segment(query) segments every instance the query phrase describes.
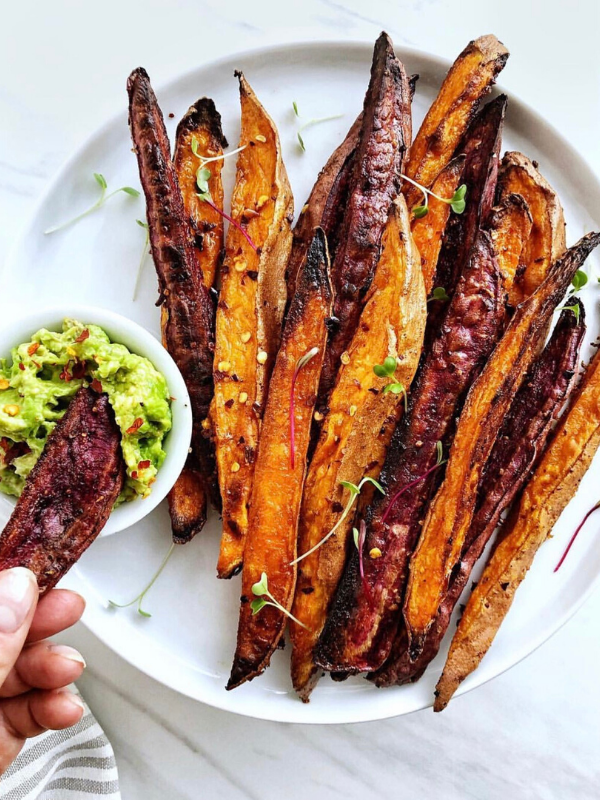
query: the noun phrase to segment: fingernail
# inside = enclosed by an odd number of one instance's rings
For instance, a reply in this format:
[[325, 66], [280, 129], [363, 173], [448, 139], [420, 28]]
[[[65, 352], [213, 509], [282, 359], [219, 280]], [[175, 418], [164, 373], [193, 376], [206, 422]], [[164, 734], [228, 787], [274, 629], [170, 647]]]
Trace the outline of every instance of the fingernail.
[[64, 658], [81, 664], [85, 668], [87, 665], [82, 655], [75, 649], [66, 645], [56, 644], [51, 644], [47, 647], [49, 651]]
[[77, 695], [67, 690], [65, 690], [60, 692], [70, 703], [85, 712], [86, 708], [81, 698]]
[[38, 592], [35, 575], [28, 569], [21, 567], [17, 567], [0, 572], [0, 633], [10, 634], [16, 632], [24, 622]]

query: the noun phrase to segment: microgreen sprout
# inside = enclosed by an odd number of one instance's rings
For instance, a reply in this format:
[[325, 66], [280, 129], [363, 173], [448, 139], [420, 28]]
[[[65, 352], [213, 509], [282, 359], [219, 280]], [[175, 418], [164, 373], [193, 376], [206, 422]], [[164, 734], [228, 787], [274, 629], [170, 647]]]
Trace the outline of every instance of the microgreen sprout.
[[427, 302], [436, 301], [442, 302], [446, 302], [450, 300], [450, 298], [447, 293], [444, 287], [435, 287], [432, 292], [431, 296]]
[[136, 223], [145, 230], [145, 236], [143, 248], [138, 267], [132, 300], [135, 301], [137, 296], [139, 285], [143, 271], [144, 265], [148, 254], [149, 238], [149, 228], [148, 223], [136, 218]]
[[203, 168], [206, 164], [226, 159], [244, 150], [248, 145], [244, 145], [228, 152], [219, 154], [219, 155], [208, 157], [201, 155], [198, 150], [199, 144], [197, 137], [192, 136], [191, 141], [191, 148], [193, 155], [197, 157], [200, 161], [200, 167]]
[[253, 616], [260, 612], [265, 606], [271, 606], [277, 609], [292, 620], [305, 629], [307, 626], [294, 617], [289, 611], [276, 600], [269, 590], [268, 585], [268, 578], [266, 573], [262, 572], [260, 580], [252, 585], [251, 590], [255, 598], [251, 603], [251, 608]]
[[290, 424], [290, 454], [291, 468], [294, 469], [295, 465], [295, 389], [296, 383], [300, 370], [310, 362], [319, 352], [319, 347], [313, 347], [297, 360], [291, 383], [289, 420]]
[[447, 462], [442, 459], [443, 453], [442, 443], [439, 440], [436, 444], [436, 463], [422, 474], [404, 486], [393, 496], [384, 513], [382, 518], [382, 522], [385, 522], [397, 500], [408, 490], [426, 478], [431, 473]]
[[137, 189], [128, 186], [120, 187], [107, 195], [107, 182], [104, 176], [99, 173], [93, 173], [94, 178], [99, 186], [101, 191], [98, 200], [89, 208], [77, 216], [58, 225], [49, 228], [44, 231], [45, 236], [63, 229], [79, 221], [104, 205], [106, 201], [118, 193], [122, 192], [132, 197], [137, 197], [141, 194]]
[[[319, 118], [313, 118], [303, 123], [297, 132], [297, 137], [299, 145], [302, 151], [305, 152], [306, 148], [304, 140], [301, 134], [306, 129], [314, 125], [341, 118], [345, 115], [341, 114], [335, 115]], [[300, 119], [301, 115], [299, 111], [297, 102], [293, 100], [292, 106], [295, 116]]]
[[212, 199], [209, 188], [209, 181], [212, 175], [211, 171], [201, 165], [198, 169], [196, 175], [196, 183], [199, 191], [197, 195], [201, 200], [205, 202], [217, 213], [225, 219], [242, 234], [254, 251], [258, 253], [258, 249], [244, 228], [222, 209], [215, 205]]
[[583, 269], [578, 269], [574, 276], [572, 280], [573, 293], [575, 293], [582, 289], [588, 282], [589, 279], [587, 274]]
[[364, 590], [366, 595], [370, 596], [369, 586], [366, 581], [364, 566], [364, 548], [366, 537], [366, 524], [364, 519], [359, 522], [359, 529], [353, 528], [353, 532], [354, 542], [358, 550], [359, 562], [359, 571]]
[[578, 303], [573, 305], [567, 305], [563, 306], [558, 310], [567, 310], [572, 311], [575, 316], [576, 322], [579, 325], [581, 308]]
[[467, 188], [465, 184], [460, 185], [456, 190], [451, 198], [447, 198], [441, 197], [404, 174], [400, 173], [402, 178], [417, 188], [420, 189], [423, 195], [423, 203], [417, 206], [412, 209], [413, 216], [418, 219], [426, 216], [428, 212], [429, 195], [440, 201], [449, 205], [454, 213], [461, 214], [464, 212], [466, 205], [466, 196]]
[[[382, 364], [377, 364], [373, 366], [373, 370], [376, 375], [381, 378], [389, 377], [392, 378], [398, 365], [396, 357], [388, 356]], [[390, 392], [396, 395], [403, 394], [405, 410], [408, 411], [408, 400], [406, 388], [401, 382], [392, 381], [383, 388], [383, 394]]]
[[340, 485], [348, 490], [350, 494], [346, 505], [339, 519], [330, 531], [314, 546], [309, 550], [296, 558], [290, 565], [292, 566], [305, 558], [314, 552], [324, 544], [338, 529], [349, 515], [351, 510], [365, 483], [372, 483], [382, 494], [386, 494], [384, 488], [373, 478], [366, 476], [356, 485], [348, 481], [340, 481]]
[[145, 597], [157, 580], [164, 569], [174, 550], [176, 544], [172, 543], [159, 567], [143, 590], [132, 600], [128, 603], [120, 604], [110, 600], [109, 601], [110, 606], [116, 608], [127, 608], [137, 603], [137, 610], [140, 615], [149, 619], [152, 615], [141, 608]]
[[584, 526], [588, 519], [594, 512], [600, 508], [600, 501], [598, 501], [585, 515], [573, 534], [562, 556], [554, 569], [555, 574], [559, 570], [566, 558], [579, 533]]

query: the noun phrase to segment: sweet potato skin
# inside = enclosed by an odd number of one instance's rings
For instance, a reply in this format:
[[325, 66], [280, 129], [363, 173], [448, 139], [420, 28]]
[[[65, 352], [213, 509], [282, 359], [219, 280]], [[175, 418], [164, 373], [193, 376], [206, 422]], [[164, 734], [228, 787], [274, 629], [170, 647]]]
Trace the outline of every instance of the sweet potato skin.
[[281, 325], [286, 299], [285, 267], [289, 256], [292, 236], [293, 199], [282, 157], [280, 141], [275, 125], [243, 76], [239, 73], [242, 122], [240, 145], [246, 147], [238, 156], [236, 182], [232, 199], [231, 217], [245, 227], [259, 253], [255, 251], [240, 232], [232, 225], [228, 231], [220, 294], [217, 307], [215, 359], [214, 363], [215, 399], [211, 415], [216, 446], [219, 480], [223, 505], [223, 530], [217, 572], [219, 577], [228, 578], [241, 569], [260, 426], [269, 378], [281, 335]]
[[286, 271], [288, 303], [290, 303], [295, 293], [297, 275], [306, 257], [306, 253], [314, 235], [314, 229], [320, 227], [324, 232], [328, 240], [329, 258], [333, 259], [337, 246], [337, 239], [347, 201], [348, 188], [354, 167], [354, 157], [360, 134], [363, 118], [361, 113], [354, 123], [343, 141], [333, 153], [319, 174], [308, 199], [302, 209], [293, 231], [292, 247]]
[[470, 597], [452, 643], [444, 670], [436, 688], [435, 711], [443, 710], [462, 681], [480, 665], [512, 603], [516, 592], [532, 563], [539, 548], [550, 534], [555, 523], [576, 490], [600, 444], [600, 408], [598, 404], [600, 389], [600, 358], [597, 352], [588, 369], [586, 377], [569, 410], [560, 420], [551, 443], [525, 489], [519, 504], [514, 510], [506, 524], [499, 541], [486, 566], [481, 579]]
[[195, 457], [193, 453], [190, 453], [182, 471], [167, 497], [172, 529], [173, 541], [177, 544], [184, 544], [191, 540], [197, 531], [201, 528], [207, 512], [206, 505], [206, 495], [203, 488], [202, 474]]
[[506, 291], [510, 298], [516, 278], [519, 273], [519, 267], [523, 250], [528, 243], [533, 221], [528, 205], [521, 195], [510, 193], [505, 195], [499, 204], [492, 211], [489, 225], [489, 229], [496, 252]]
[[521, 490], [543, 453], [554, 423], [575, 383], [581, 345], [585, 332], [584, 309], [580, 301], [574, 300], [579, 306], [579, 320], [571, 310], [564, 310], [548, 344], [527, 375], [504, 420], [478, 488], [477, 510], [467, 536], [460, 560], [452, 572], [448, 590], [441, 603], [433, 623], [426, 636], [422, 654], [414, 661], [410, 659], [406, 631], [403, 626], [395, 640], [390, 657], [381, 670], [371, 676], [378, 687], [416, 681], [436, 655], [450, 623], [452, 612], [470, 578], [471, 572], [495, 530], [501, 515]]
[[[458, 57], [449, 71], [413, 142], [406, 170], [407, 176], [428, 188], [436, 177], [452, 158], [483, 97], [489, 92], [498, 74], [503, 68], [509, 56], [508, 50], [492, 35], [485, 35], [471, 42]], [[405, 181], [403, 191], [410, 211], [420, 201], [420, 190]]]
[[331, 275], [335, 295], [334, 316], [338, 322], [330, 334], [319, 390], [319, 407], [322, 413], [334, 382], [342, 353], [346, 350], [357, 324], [364, 302], [364, 296], [371, 282], [379, 255], [382, 235], [389, 213], [390, 205], [399, 193], [399, 177], [411, 139], [411, 92], [404, 67], [395, 55], [391, 40], [384, 32], [376, 42], [369, 86], [365, 99], [362, 124], [349, 191], [349, 195], [338, 246], [332, 262]]
[[[210, 496], [215, 506], [219, 505], [219, 495], [215, 477], [214, 453], [210, 439], [205, 433], [203, 424], [207, 417], [213, 392], [212, 365], [214, 346], [214, 303], [198, 272], [193, 241], [175, 169], [170, 156], [170, 148], [162, 114], [145, 70], [138, 68], [130, 75], [127, 86], [129, 97], [129, 122], [147, 206], [147, 216], [153, 258], [159, 282], [163, 338], [185, 381], [190, 395], [194, 420], [192, 443], [202, 476], [204, 496]], [[194, 534], [200, 530], [206, 519], [205, 510], [200, 516]]]
[[[192, 152], [192, 139], [197, 141], [197, 152], [205, 158], [220, 157], [228, 144], [222, 132], [221, 118], [210, 98], [201, 98], [189, 108], [177, 127], [174, 157], [174, 163], [186, 213], [194, 236], [194, 255], [205, 286], [209, 288], [213, 286], [222, 258], [224, 242], [224, 218], [199, 197], [196, 176], [201, 160]], [[211, 173], [208, 183], [210, 195], [217, 208], [223, 209], [224, 196], [221, 175], [223, 162], [220, 158], [207, 166]]]
[[551, 265], [562, 256], [566, 248], [565, 227], [564, 215], [560, 201], [550, 185], [539, 172], [533, 162], [521, 153], [508, 151], [503, 158], [499, 172], [498, 189], [498, 197], [501, 202], [509, 194], [516, 193], [522, 196], [526, 202], [532, 217], [532, 228], [520, 258], [522, 267], [519, 272], [509, 295], [509, 303], [515, 307], [532, 294], [546, 276]]
[[546, 335], [547, 326], [558, 303], [566, 291], [574, 275], [595, 245], [595, 238], [590, 235], [581, 240], [550, 268], [546, 279], [528, 300], [519, 306], [505, 333], [470, 392], [461, 415], [450, 453], [444, 481], [429, 509], [418, 546], [412, 559], [404, 613], [413, 658], [419, 657], [427, 631], [432, 624], [454, 568], [459, 559], [474, 512], [480, 478], [503, 419], [525, 375], [531, 366]]
[[[435, 480], [437, 441], [444, 441], [451, 431], [455, 414], [473, 379], [480, 369], [492, 348], [504, 316], [504, 301], [499, 272], [488, 233], [480, 233], [468, 266], [462, 275], [441, 327], [417, 374], [409, 400], [409, 410], [395, 430], [380, 479], [387, 495], [375, 499], [366, 516], [367, 532], [364, 553], [369, 554], [374, 547], [382, 551], [379, 558], [364, 557], [364, 582], [360, 578], [358, 553], [353, 551], [316, 650], [316, 663], [323, 668], [337, 672], [369, 672], [378, 669], [388, 656], [397, 629], [409, 558], [419, 533], [421, 516]], [[399, 490], [403, 490], [402, 501], [392, 502]]]
[[[242, 580], [242, 593], [236, 653], [227, 689], [232, 689], [264, 672], [284, 631], [287, 618], [280, 610], [268, 605], [255, 615], [251, 612], [252, 588], [263, 572], [267, 574], [270, 592], [288, 612], [293, 600], [296, 577], [297, 530], [312, 417], [327, 334], [325, 321], [331, 312], [332, 300], [326, 238], [318, 228], [308, 252], [286, 323], [282, 341], [271, 380], [261, 435], [254, 482]], [[320, 351], [297, 373], [293, 407], [291, 399], [294, 372], [299, 359], [316, 346]], [[295, 420], [295, 447], [292, 467], [290, 424], [291, 412]]]
[[[348, 500], [348, 492], [340, 485], [340, 481], [350, 481], [356, 485], [367, 475], [377, 478], [396, 422], [403, 409], [403, 396], [381, 391], [389, 380], [376, 377], [372, 365], [382, 363], [387, 356], [397, 357], [399, 366], [393, 378], [409, 389], [420, 358], [426, 318], [426, 298], [418, 253], [411, 238], [409, 217], [404, 200], [400, 197], [388, 220], [382, 242], [382, 252], [357, 330], [348, 349], [348, 363], [341, 365], [330, 399], [329, 408], [306, 478], [299, 525], [298, 554], [305, 553], [322, 540], [338, 521]], [[343, 571], [348, 551], [352, 520], [350, 516], [318, 550], [298, 563], [298, 578], [292, 613], [306, 628], [290, 621], [293, 684], [303, 700], [307, 700], [319, 676], [313, 661], [313, 651], [324, 624], [330, 603]]]
[[31, 569], [37, 577], [40, 592], [45, 593], [59, 581], [80, 557], [102, 530], [121, 491], [125, 476], [125, 467], [121, 451], [121, 435], [106, 395], [98, 395], [91, 389], [82, 387], [73, 398], [63, 417], [52, 432], [38, 461], [29, 475], [23, 491], [7, 524], [0, 535], [0, 570], [21, 566]]
[[[421, 218], [413, 217], [411, 226], [413, 239], [420, 254], [422, 271], [427, 295], [431, 293], [437, 269], [438, 259], [442, 245], [443, 236], [451, 211], [450, 205], [431, 196], [429, 203], [429, 210], [427, 215]], [[462, 155], [452, 160], [442, 171], [438, 176], [431, 187], [433, 193], [445, 198], [453, 196], [460, 183], [466, 157]]]

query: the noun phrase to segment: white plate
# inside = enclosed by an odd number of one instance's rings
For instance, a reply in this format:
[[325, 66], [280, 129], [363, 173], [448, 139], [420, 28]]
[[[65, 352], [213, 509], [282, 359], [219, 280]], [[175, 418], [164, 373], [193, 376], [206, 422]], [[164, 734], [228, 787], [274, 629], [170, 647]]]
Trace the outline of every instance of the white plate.
[[[230, 693], [224, 690], [235, 643], [240, 578], [221, 582], [214, 577], [220, 529], [216, 515], [193, 542], [178, 550], [144, 604], [154, 617], [144, 620], [131, 609], [117, 611], [106, 608], [105, 599], [128, 600], [145, 584], [169, 546], [169, 521], [165, 505], [130, 530], [95, 543], [62, 583], [82, 591], [89, 600], [84, 621], [102, 640], [132, 664], [164, 684], [205, 703], [245, 715], [287, 722], [340, 723], [379, 719], [407, 713], [430, 705], [445, 653], [441, 653], [418, 684], [379, 691], [360, 677], [338, 684], [322, 679], [309, 705], [302, 705], [291, 690], [286, 653], [276, 653], [271, 668], [260, 678]], [[104, 209], [64, 232], [44, 238], [42, 230], [71, 215], [96, 198], [92, 171], [104, 173], [111, 189], [124, 184], [139, 186], [125, 110], [86, 143], [58, 175], [11, 255], [2, 282], [2, 292], [13, 298], [11, 311], [72, 300], [106, 306], [159, 333], [156, 279], [149, 260], [137, 302], [131, 299], [144, 233], [134, 222], [144, 214], [143, 201], [115, 196]], [[232, 71], [241, 68], [278, 125], [298, 211], [326, 158], [343, 137], [361, 107], [369, 76], [372, 44], [314, 43], [270, 48], [230, 57], [181, 77], [158, 92], [160, 102], [173, 135], [176, 122], [191, 103], [202, 94], [213, 97], [223, 117], [224, 131], [233, 147], [239, 132], [238, 89]], [[462, 693], [494, 677], [533, 651], [570, 617], [590, 593], [600, 574], [600, 551], [596, 541], [600, 517], [591, 519], [558, 575], [551, 572], [581, 514], [598, 499], [600, 463], [597, 459], [555, 529], [555, 538], [542, 548], [488, 656], [461, 688]], [[595, 226], [586, 209], [600, 209], [600, 186], [585, 164], [556, 131], [512, 97], [506, 122], [505, 149], [519, 149], [539, 161], [542, 171], [559, 192], [565, 208], [570, 243]], [[430, 56], [398, 47], [408, 71], [421, 73], [413, 108], [415, 130], [450, 65]], [[305, 119], [343, 112], [344, 118], [305, 130], [306, 153], [301, 154], [296, 142], [297, 121], [291, 108], [294, 99]], [[598, 334], [598, 284], [594, 277], [583, 293], [590, 322], [590, 339]], [[229, 187], [235, 165], [227, 161]], [[594, 256], [588, 264], [598, 275], [598, 263]], [[159, 86], [161, 76], [151, 76]]]

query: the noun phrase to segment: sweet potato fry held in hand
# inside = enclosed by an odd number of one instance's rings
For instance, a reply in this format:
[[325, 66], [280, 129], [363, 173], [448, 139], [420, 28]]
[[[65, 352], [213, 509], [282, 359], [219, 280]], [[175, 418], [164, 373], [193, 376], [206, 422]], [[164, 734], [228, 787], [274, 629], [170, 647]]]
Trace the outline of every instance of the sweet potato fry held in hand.
[[411, 562], [404, 614], [413, 659], [418, 657], [424, 645], [425, 635], [433, 622], [448, 585], [452, 571], [458, 561], [473, 517], [479, 482], [502, 421], [525, 375], [531, 366], [545, 337], [549, 321], [577, 271], [600, 240], [600, 236], [590, 234], [582, 239], [551, 267], [545, 280], [527, 301], [519, 306], [505, 333], [470, 392], [460, 418], [450, 454], [444, 481], [429, 509], [418, 546]]
[[[242, 600], [239, 620], [237, 648], [227, 689], [232, 689], [264, 671], [283, 633], [292, 604], [295, 586], [298, 521], [306, 468], [306, 460], [313, 412], [327, 334], [326, 320], [331, 314], [332, 301], [326, 240], [322, 231], [317, 230], [297, 282], [298, 287], [287, 318], [281, 345], [271, 379], [263, 423], [255, 472], [242, 579]], [[263, 582], [263, 573], [268, 581], [268, 591], [258, 591], [255, 585]]]
[[[561, 513], [575, 493], [600, 444], [600, 356], [597, 352], [587, 370], [587, 374], [568, 411], [560, 420], [551, 443], [526, 487], [519, 503], [509, 517], [479, 582], [470, 597], [452, 642], [444, 669], [436, 688], [435, 712], [443, 710], [463, 680], [479, 666], [511, 606], [516, 592], [531, 565], [538, 550], [550, 534]], [[596, 234], [596, 243], [600, 242], [600, 235]]]
[[[378, 477], [396, 421], [404, 409], [405, 395], [383, 390], [394, 383], [408, 393], [420, 359], [426, 316], [426, 299], [418, 253], [411, 238], [409, 218], [404, 199], [400, 197], [391, 212], [382, 241], [382, 252], [358, 327], [340, 368], [329, 402], [329, 410], [322, 426], [319, 440], [309, 467], [303, 497], [298, 540], [298, 578], [292, 614], [299, 622], [290, 621], [292, 644], [292, 677], [295, 688], [306, 701], [319, 676], [313, 661], [313, 652], [346, 561], [354, 514], [341, 517], [349, 499], [349, 490], [342, 487], [342, 480], [358, 486], [365, 476]], [[373, 368], [387, 358], [397, 359], [393, 378], [377, 377]], [[335, 526], [335, 533], [327, 538]]]
[[21, 566], [29, 568], [36, 575], [40, 592], [47, 592], [62, 578], [101, 532], [121, 491], [125, 475], [125, 467], [121, 450], [121, 435], [107, 396], [98, 394], [90, 388], [81, 388], [73, 398], [64, 415], [53, 430], [39, 459], [30, 474], [10, 519], [0, 535], [0, 570]]
[[208, 413], [213, 391], [212, 377], [214, 304], [199, 272], [191, 230], [174, 166], [171, 160], [169, 143], [162, 115], [145, 69], [137, 68], [130, 76], [128, 82], [130, 128], [147, 206], [147, 215], [153, 259], [158, 276], [162, 314], [163, 340], [181, 372], [189, 392], [194, 420], [192, 444], [199, 466], [203, 485], [197, 487], [198, 495], [192, 529], [180, 530], [175, 519], [175, 538], [190, 538], [201, 529], [206, 519], [207, 495], [218, 505], [219, 501], [215, 475], [214, 456], [211, 443], [203, 428]]
[[281, 324], [286, 301], [285, 270], [292, 242], [293, 199], [282, 157], [280, 141], [275, 125], [240, 72], [241, 131], [236, 180], [232, 200], [231, 215], [236, 224], [229, 226], [216, 321], [216, 339], [214, 369], [215, 395], [211, 416], [215, 438], [219, 479], [223, 506], [223, 530], [217, 571], [220, 578], [230, 577], [241, 569], [248, 522], [248, 506], [252, 489], [260, 423], [266, 399], [269, 378], [281, 336]]

